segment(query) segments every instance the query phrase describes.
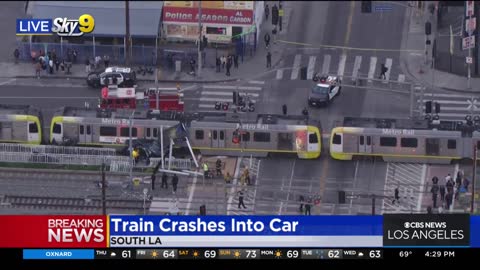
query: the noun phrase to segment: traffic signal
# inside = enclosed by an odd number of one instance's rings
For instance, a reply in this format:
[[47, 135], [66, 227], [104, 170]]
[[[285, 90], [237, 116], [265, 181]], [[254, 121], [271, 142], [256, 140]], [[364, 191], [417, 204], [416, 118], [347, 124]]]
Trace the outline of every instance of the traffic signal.
[[425, 113], [430, 114], [432, 113], [432, 101], [429, 101], [425, 102]]
[[440, 105], [437, 101], [435, 104], [435, 112], [436, 114], [440, 113]]
[[431, 35], [431, 24], [430, 22], [426, 22], [425, 25], [425, 34], [427, 35]]
[[361, 5], [361, 9], [362, 13], [371, 13], [372, 11], [372, 1], [362, 1]]
[[201, 205], [200, 208], [200, 214], [201, 216], [205, 216], [206, 214], [206, 206], [205, 205]]
[[346, 202], [346, 192], [344, 191], [338, 191], [338, 200], [339, 204], [345, 204]]
[[101, 91], [102, 98], [107, 98], [108, 96], [108, 89], [107, 87], [103, 87]]

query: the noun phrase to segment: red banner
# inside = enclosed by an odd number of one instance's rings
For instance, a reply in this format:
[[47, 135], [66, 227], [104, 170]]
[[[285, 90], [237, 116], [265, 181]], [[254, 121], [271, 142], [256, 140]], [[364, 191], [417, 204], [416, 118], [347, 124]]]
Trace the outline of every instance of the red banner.
[[105, 216], [71, 216], [10, 216], [0, 216], [0, 248], [102, 248], [107, 247], [107, 220]]
[[[220, 24], [231, 25], [250, 25], [254, 24], [253, 17], [253, 10], [242, 10], [220, 9], [202, 9], [202, 23]], [[198, 9], [194, 8], [172, 7], [163, 7], [163, 22], [177, 22], [194, 23], [198, 23]]]

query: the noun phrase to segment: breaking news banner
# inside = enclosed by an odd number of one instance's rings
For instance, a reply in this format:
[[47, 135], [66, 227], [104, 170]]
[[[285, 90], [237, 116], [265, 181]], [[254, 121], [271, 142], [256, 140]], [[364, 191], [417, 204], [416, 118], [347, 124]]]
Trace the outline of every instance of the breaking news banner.
[[108, 246], [107, 217], [105, 216], [70, 215], [66, 216], [20, 216], [2, 215], [0, 218], [0, 248], [35, 248], [39, 247], [46, 248], [99, 248]]
[[467, 214], [413, 214], [385, 214], [383, 226], [383, 242], [384, 246], [434, 247], [470, 247], [470, 216]]
[[382, 247], [382, 225], [383, 217], [377, 216], [223, 216], [109, 216], [109, 235], [110, 247], [247, 247]]

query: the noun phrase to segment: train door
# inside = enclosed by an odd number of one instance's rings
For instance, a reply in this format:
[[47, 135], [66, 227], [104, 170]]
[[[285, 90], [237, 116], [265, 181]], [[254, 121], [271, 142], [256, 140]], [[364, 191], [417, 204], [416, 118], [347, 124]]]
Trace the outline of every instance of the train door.
[[85, 140], [86, 143], [91, 143], [92, 141], [92, 125], [86, 125], [86, 129]]
[[28, 122], [28, 140], [29, 142], [38, 141], [39, 139], [39, 131], [37, 123], [33, 122]]
[[359, 153], [371, 153], [372, 151], [372, 140], [371, 136], [367, 136], [361, 135], [360, 134], [358, 142], [359, 144]]
[[223, 130], [212, 130], [212, 134], [211, 138], [212, 142], [212, 148], [224, 148], [225, 146], [225, 131]]

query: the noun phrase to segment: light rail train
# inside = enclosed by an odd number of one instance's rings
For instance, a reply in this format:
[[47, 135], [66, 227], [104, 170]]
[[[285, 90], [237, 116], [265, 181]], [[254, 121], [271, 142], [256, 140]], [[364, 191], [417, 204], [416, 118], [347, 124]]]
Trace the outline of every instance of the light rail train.
[[0, 143], [11, 143], [34, 144], [41, 144], [42, 140], [41, 111], [31, 106], [25, 105], [0, 105]]

